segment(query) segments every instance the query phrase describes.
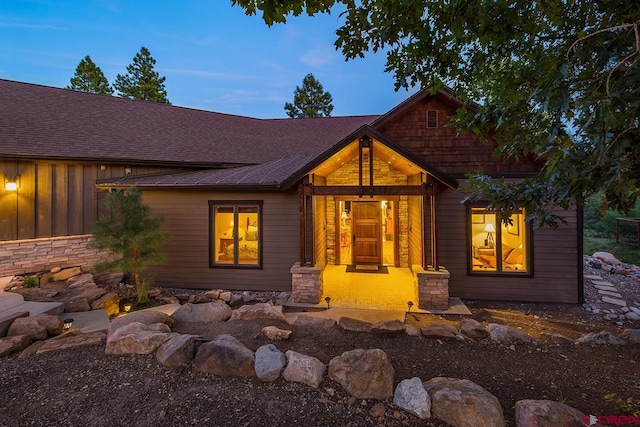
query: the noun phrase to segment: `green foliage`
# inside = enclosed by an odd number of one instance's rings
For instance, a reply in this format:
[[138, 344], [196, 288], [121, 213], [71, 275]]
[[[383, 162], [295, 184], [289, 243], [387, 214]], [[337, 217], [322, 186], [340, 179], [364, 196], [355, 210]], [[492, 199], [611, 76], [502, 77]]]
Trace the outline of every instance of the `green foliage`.
[[[608, 206], [627, 213], [639, 195], [640, 173], [640, 24], [636, 2], [553, 0], [473, 0], [463, 1], [441, 0], [294, 0], [283, 2], [264, 0], [232, 0], [249, 14], [260, 13], [267, 24], [286, 22], [287, 16], [342, 10], [343, 24], [337, 30], [336, 46], [347, 59], [362, 57], [370, 51], [387, 53], [386, 70], [394, 73], [397, 89], [418, 85], [436, 90], [446, 85], [472, 107], [459, 110], [453, 122], [458, 129], [470, 131], [482, 138], [492, 135], [497, 144], [497, 153], [510, 163], [529, 155], [544, 163], [541, 176], [515, 186], [527, 192], [518, 199], [528, 198], [529, 215], [542, 225], [557, 225], [560, 220], [550, 211], [555, 204], [570, 208], [601, 189], [606, 195]], [[515, 191], [505, 192], [507, 184], [491, 186], [485, 181], [473, 179], [468, 188], [498, 211], [509, 211]]]
[[113, 90], [109, 84], [101, 69], [91, 60], [90, 56], [87, 55], [84, 59], [82, 59], [77, 67], [74, 75], [70, 80], [70, 84], [65, 88], [73, 90], [97, 94], [109, 95], [113, 95]]
[[618, 396], [614, 393], [611, 393], [604, 396], [605, 401], [614, 405], [614, 408], [617, 413], [630, 416], [640, 417], [640, 399], [636, 399], [631, 397], [624, 399]]
[[39, 285], [39, 281], [37, 277], [35, 276], [29, 276], [24, 279], [23, 284], [24, 287], [27, 288], [37, 287]]
[[142, 271], [146, 266], [165, 262], [165, 256], [159, 249], [168, 239], [167, 235], [161, 232], [162, 218], [152, 216], [150, 208], [142, 203], [142, 195], [134, 186], [124, 191], [109, 192], [108, 203], [109, 216], [96, 222], [91, 247], [100, 250], [107, 250], [114, 256], [110, 259], [95, 266], [96, 271], [105, 271], [114, 270], [133, 274], [138, 293], [138, 302], [148, 302], [148, 290], [151, 283], [148, 279], [142, 277]]
[[[595, 235], [612, 238], [615, 237], [615, 219], [621, 217], [629, 217], [640, 218], [640, 200], [636, 202], [627, 215], [621, 211], [613, 209], [607, 209], [606, 199], [603, 193], [599, 192], [586, 199], [584, 205], [584, 226], [585, 230], [591, 230]], [[622, 222], [620, 224], [620, 231], [621, 237], [631, 237], [631, 234], [636, 239], [637, 227], [633, 224]]]
[[146, 47], [142, 47], [139, 53], [137, 53], [133, 59], [133, 63], [127, 66], [127, 75], [118, 74], [114, 86], [121, 97], [139, 100], [170, 104], [164, 84], [166, 78], [159, 75], [154, 69], [156, 62]]
[[290, 118], [330, 117], [333, 108], [332, 101], [332, 97], [330, 93], [324, 91], [322, 84], [311, 74], [307, 74], [303, 80], [302, 87], [297, 86], [294, 92], [294, 98], [293, 103], [286, 102], [284, 108]]

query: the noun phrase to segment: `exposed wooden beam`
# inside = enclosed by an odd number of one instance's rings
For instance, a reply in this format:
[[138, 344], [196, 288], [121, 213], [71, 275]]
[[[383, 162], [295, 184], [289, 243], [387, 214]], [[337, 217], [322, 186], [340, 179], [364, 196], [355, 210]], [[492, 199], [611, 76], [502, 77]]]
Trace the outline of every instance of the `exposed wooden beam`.
[[[362, 187], [358, 186], [314, 186], [310, 187], [305, 187], [305, 194], [318, 195], [326, 195], [347, 196], [349, 195], [362, 197]], [[423, 195], [423, 190], [421, 186], [402, 185], [404, 186], [373, 186], [373, 196], [387, 196], [410, 195]]]

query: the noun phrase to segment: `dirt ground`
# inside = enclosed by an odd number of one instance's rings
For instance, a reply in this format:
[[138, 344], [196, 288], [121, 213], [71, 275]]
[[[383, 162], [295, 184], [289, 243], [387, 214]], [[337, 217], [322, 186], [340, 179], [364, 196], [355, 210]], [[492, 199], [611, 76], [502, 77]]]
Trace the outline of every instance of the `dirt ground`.
[[[199, 373], [190, 368], [172, 369], [161, 366], [153, 356], [128, 355], [124, 356], [104, 355], [104, 346], [34, 355], [21, 359], [16, 354], [0, 360], [0, 402], [0, 425], [59, 426], [132, 426], [173, 426], [196, 425], [234, 426], [335, 426], [441, 426], [446, 424], [436, 419], [422, 421], [394, 406], [391, 400], [383, 401], [386, 409], [383, 417], [375, 417], [368, 411], [379, 401], [354, 399], [326, 377], [318, 389], [280, 379], [272, 383], [264, 383], [256, 378], [221, 377]], [[542, 343], [517, 345], [513, 348], [485, 341], [469, 342], [431, 340], [404, 335], [388, 336], [343, 331], [337, 327], [326, 329], [296, 327], [283, 322], [261, 321], [232, 321], [212, 324], [190, 323], [176, 327], [177, 332], [199, 334], [208, 339], [228, 332], [254, 351], [270, 341], [260, 333], [262, 326], [273, 325], [294, 331], [290, 340], [274, 343], [283, 352], [290, 350], [317, 357], [327, 365], [332, 358], [354, 348], [380, 348], [386, 352], [395, 370], [395, 383], [414, 377], [426, 380], [438, 376], [466, 378], [480, 385], [496, 396], [502, 404], [507, 425], [514, 426], [514, 404], [519, 399], [548, 399], [561, 402], [593, 415], [611, 415], [621, 413], [604, 395], [614, 393], [621, 398], [640, 398], [640, 346], [583, 346]], [[623, 328], [584, 310], [580, 305], [500, 303], [465, 301], [476, 319], [484, 324], [495, 322], [520, 328], [537, 339], [542, 332], [560, 333], [574, 339], [589, 333], [606, 330], [618, 336]], [[446, 321], [459, 327], [459, 318], [409, 314], [405, 322], [420, 327], [429, 323]], [[638, 324], [628, 322], [623, 327], [640, 328]], [[631, 283], [629, 288], [635, 291], [637, 284]]]

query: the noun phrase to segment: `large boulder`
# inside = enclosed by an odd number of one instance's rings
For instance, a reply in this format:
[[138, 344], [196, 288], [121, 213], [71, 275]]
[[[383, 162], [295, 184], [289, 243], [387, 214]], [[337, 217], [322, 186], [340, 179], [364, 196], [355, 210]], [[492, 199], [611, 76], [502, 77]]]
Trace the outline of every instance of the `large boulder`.
[[44, 314], [39, 314], [39, 315], [28, 317], [23, 317], [15, 319], [9, 328], [8, 332], [8, 336], [23, 335], [28, 335], [32, 340], [45, 339], [49, 336], [58, 335], [62, 332], [63, 326], [63, 321], [59, 316]]
[[0, 338], [7, 336], [8, 331], [11, 325], [15, 319], [25, 317], [29, 317], [30, 311], [19, 311], [6, 316], [0, 318]]
[[560, 427], [581, 427], [585, 425], [581, 422], [585, 414], [578, 410], [562, 403], [548, 400], [521, 400], [516, 402], [515, 407], [515, 422], [516, 427], [545, 427], [549, 426]]
[[253, 305], [244, 305], [233, 311], [233, 313], [230, 320], [244, 320], [267, 319], [274, 319], [286, 321], [286, 318], [281, 311], [276, 310], [270, 303], [258, 303]]
[[378, 334], [398, 334], [405, 333], [405, 323], [399, 320], [395, 319], [393, 320], [380, 321], [372, 325], [370, 332]]
[[433, 339], [450, 340], [456, 340], [459, 336], [462, 340], [462, 337], [456, 328], [449, 324], [443, 323], [434, 323], [430, 324], [423, 328], [421, 328], [421, 332], [424, 337]]
[[37, 353], [38, 354], [61, 350], [89, 346], [94, 346], [101, 345], [104, 341], [107, 335], [103, 332], [96, 332], [84, 334], [79, 331], [73, 331], [69, 333], [55, 337], [46, 341], [38, 348]]
[[15, 335], [2, 338], [0, 338], [0, 357], [4, 357], [9, 355], [13, 353], [21, 351], [28, 347], [31, 343], [31, 338], [27, 335]]
[[437, 377], [423, 383], [425, 389], [431, 398], [431, 411], [436, 417], [456, 427], [504, 427], [505, 423], [502, 409], [500, 403], [496, 397], [480, 386], [469, 380], [451, 378]]
[[86, 299], [89, 305], [90, 305], [96, 300], [107, 294], [106, 290], [95, 285], [91, 287], [83, 290], [81, 293], [74, 297], [79, 299], [84, 298]]
[[[70, 289], [74, 289], [81, 288], [88, 284], [95, 285], [93, 275], [90, 273], [85, 273], [68, 278], [67, 284]], [[55, 280], [56, 276], [51, 276], [54, 278], [51, 280]], [[57, 272], [52, 274], [58, 274]]]
[[170, 367], [184, 367], [189, 365], [194, 359], [200, 345], [207, 341], [201, 336], [185, 334], [181, 334], [170, 338], [159, 347], [156, 353], [156, 358], [162, 365]]
[[283, 378], [289, 381], [303, 383], [314, 388], [318, 388], [323, 378], [326, 368], [325, 364], [315, 357], [304, 355], [290, 350], [286, 352], [287, 365], [282, 374]]
[[332, 359], [329, 364], [329, 378], [339, 383], [348, 393], [357, 398], [364, 398], [384, 399], [391, 398], [393, 394], [394, 369], [384, 351], [379, 349], [356, 349], [345, 353]]
[[372, 325], [371, 323], [357, 319], [346, 317], [340, 317], [338, 321], [338, 325], [342, 330], [354, 332], [370, 332]]
[[593, 332], [587, 335], [582, 337], [575, 341], [576, 344], [585, 344], [608, 345], [625, 345], [626, 342], [616, 337], [610, 333], [606, 331], [602, 331], [597, 333]]
[[325, 328], [330, 328], [336, 325], [337, 323], [335, 319], [323, 318], [301, 314], [297, 316], [297, 317], [293, 323], [294, 326], [310, 327]]
[[272, 340], [280, 340], [278, 341], [288, 340], [293, 331], [289, 330], [285, 330], [278, 328], [274, 326], [267, 326], [262, 329], [262, 334], [268, 338]]
[[94, 310], [105, 309], [107, 316], [114, 316], [119, 314], [119, 303], [120, 299], [117, 293], [111, 292], [102, 296], [94, 301], [91, 305], [91, 309]]
[[74, 298], [64, 303], [64, 312], [69, 313], [90, 311], [91, 307], [87, 298], [74, 297]]
[[530, 343], [534, 342], [534, 339], [523, 331], [504, 325], [492, 323], [487, 326], [490, 340], [496, 342], [503, 344], [515, 344]]
[[393, 403], [399, 407], [413, 414], [421, 419], [428, 419], [431, 415], [431, 400], [420, 379], [416, 377], [410, 379], [406, 379], [400, 382], [396, 388], [393, 399]]
[[162, 344], [175, 335], [167, 325], [163, 323], [156, 323], [148, 325], [138, 322], [134, 322], [118, 328], [108, 338], [106, 346], [106, 354], [150, 354], [157, 350]]
[[275, 381], [280, 375], [286, 364], [286, 355], [283, 353], [272, 344], [260, 346], [255, 353], [255, 373], [260, 380], [267, 382]]
[[618, 265], [621, 263], [620, 262], [615, 256], [610, 253], [602, 251], [598, 251], [600, 252], [595, 252], [592, 256], [608, 264], [614, 265]]
[[232, 314], [232, 309], [225, 302], [217, 300], [209, 303], [195, 304], [187, 303], [179, 307], [172, 315], [176, 323], [195, 322], [204, 322], [208, 323], [213, 322], [219, 322], [228, 320]]
[[254, 352], [243, 345], [240, 341], [228, 334], [224, 334], [216, 337], [211, 341], [203, 344], [199, 348], [195, 358], [195, 370], [216, 375], [227, 376], [251, 376], [255, 375], [254, 369], [255, 357]]
[[117, 318], [112, 321], [107, 332], [107, 341], [112, 333], [121, 327], [131, 323], [137, 322], [145, 324], [163, 323], [172, 328], [175, 322], [172, 316], [159, 311], [147, 310], [142, 311], [136, 311]]
[[461, 320], [461, 333], [466, 336], [470, 338], [479, 340], [487, 338], [489, 336], [489, 332], [477, 321], [474, 319], [466, 318]]

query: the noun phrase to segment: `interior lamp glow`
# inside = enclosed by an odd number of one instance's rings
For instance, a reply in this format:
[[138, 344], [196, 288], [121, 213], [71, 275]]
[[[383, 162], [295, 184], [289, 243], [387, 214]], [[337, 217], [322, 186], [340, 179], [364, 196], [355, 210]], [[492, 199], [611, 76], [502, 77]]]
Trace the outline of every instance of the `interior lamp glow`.
[[16, 181], [6, 181], [5, 184], [5, 190], [8, 191], [17, 191], [18, 186]]
[[496, 231], [492, 223], [489, 223], [485, 225], [484, 231], [488, 233], [485, 239], [485, 246], [490, 247], [490, 248], [494, 246], [494, 241], [492, 233]]

